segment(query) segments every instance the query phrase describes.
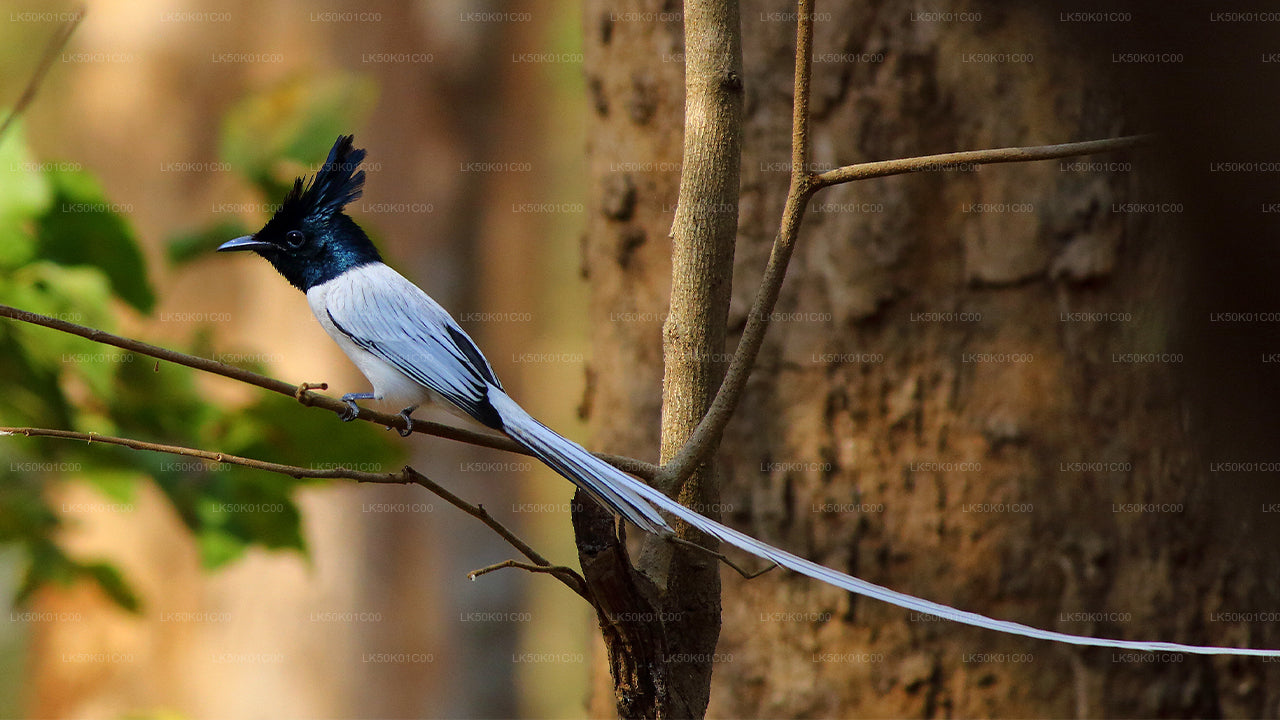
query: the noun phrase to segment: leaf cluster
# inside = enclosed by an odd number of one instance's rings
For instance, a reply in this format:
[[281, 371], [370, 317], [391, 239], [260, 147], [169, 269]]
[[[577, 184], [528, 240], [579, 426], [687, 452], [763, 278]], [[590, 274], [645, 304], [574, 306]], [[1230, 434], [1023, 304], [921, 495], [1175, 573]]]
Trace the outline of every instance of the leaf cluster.
[[[49, 426], [221, 450], [306, 467], [335, 467], [353, 463], [379, 463], [392, 468], [400, 462], [393, 444], [374, 426], [362, 423], [334, 432], [334, 419], [321, 413], [299, 413], [295, 401], [264, 393], [248, 407], [228, 407], [207, 397], [195, 371], [25, 323], [2, 322], [0, 336], [0, 425]], [[78, 516], [62, 512], [57, 500], [62, 483], [87, 483], [106, 499], [102, 506], [132, 513], [141, 483], [154, 483], [195, 538], [204, 566], [215, 569], [240, 557], [252, 546], [306, 552], [301, 516], [293, 499], [298, 485], [309, 482], [225, 464], [190, 461], [96, 444], [0, 442], [0, 543], [20, 550], [23, 568], [16, 600], [22, 603], [44, 585], [91, 581], [121, 607], [137, 612], [142, 602], [121, 573], [105, 559], [78, 557], [65, 548], [61, 537]], [[77, 163], [37, 160], [29, 147], [19, 120], [0, 137], [0, 303], [113, 332], [127, 315], [144, 320], [157, 309], [155, 285], [126, 203], [112, 202], [95, 176]], [[322, 155], [339, 128], [349, 128], [372, 106], [373, 90], [361, 77], [327, 75], [323, 81], [299, 77], [243, 100], [226, 115], [219, 158], [251, 186], [265, 205], [279, 198], [288, 178], [306, 171], [302, 161]], [[165, 244], [168, 270], [206, 257], [219, 242], [250, 230], [240, 219], [221, 219], [173, 234]], [[212, 355], [208, 328], [194, 327], [184, 349], [198, 355]], [[244, 367], [262, 372], [261, 363], [247, 362]]]

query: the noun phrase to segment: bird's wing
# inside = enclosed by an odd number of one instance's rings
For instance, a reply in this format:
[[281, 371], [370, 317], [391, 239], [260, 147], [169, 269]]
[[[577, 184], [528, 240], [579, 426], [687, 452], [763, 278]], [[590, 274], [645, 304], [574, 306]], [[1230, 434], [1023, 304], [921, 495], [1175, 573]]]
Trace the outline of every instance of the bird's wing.
[[339, 292], [331, 291], [326, 295], [325, 308], [335, 327], [358, 345], [441, 396], [487, 426], [501, 430], [501, 418], [489, 402], [487, 391], [490, 386], [502, 388], [491, 366], [472, 340], [443, 308], [420, 289], [395, 271], [384, 266], [375, 273], [358, 274], [359, 268]]

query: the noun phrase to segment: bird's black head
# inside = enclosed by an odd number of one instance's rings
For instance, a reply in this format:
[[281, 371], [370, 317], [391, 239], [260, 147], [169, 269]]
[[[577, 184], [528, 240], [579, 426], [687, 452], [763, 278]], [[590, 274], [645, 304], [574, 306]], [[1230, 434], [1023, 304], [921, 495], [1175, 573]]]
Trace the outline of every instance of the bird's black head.
[[219, 246], [218, 251], [253, 251], [265, 258], [292, 284], [304, 292], [353, 268], [381, 260], [377, 251], [359, 226], [342, 211], [345, 206], [362, 195], [365, 171], [354, 172], [365, 156], [365, 150], [352, 148], [353, 135], [338, 136], [325, 163], [308, 185], [299, 177], [271, 220], [254, 235], [234, 239]]

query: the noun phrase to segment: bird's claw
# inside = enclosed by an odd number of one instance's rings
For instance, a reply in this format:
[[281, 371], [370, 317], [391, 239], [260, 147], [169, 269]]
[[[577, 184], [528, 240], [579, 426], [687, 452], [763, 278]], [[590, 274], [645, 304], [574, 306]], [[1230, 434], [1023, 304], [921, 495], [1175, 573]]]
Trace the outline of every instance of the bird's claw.
[[341, 400], [348, 406], [347, 410], [339, 414], [339, 418], [345, 422], [349, 422], [357, 418], [361, 409], [356, 402], [357, 399], [373, 399], [372, 394], [364, 394], [350, 393], [343, 396]]
[[411, 416], [412, 412], [416, 410], [417, 405], [405, 408], [398, 415], [405, 420], [405, 427], [402, 429], [397, 427], [397, 431], [401, 437], [407, 437], [412, 434], [414, 426], [414, 421]]
[[349, 422], [354, 420], [359, 415], [360, 409], [354, 400], [344, 400], [348, 407], [347, 410], [339, 414], [340, 419], [344, 422]]

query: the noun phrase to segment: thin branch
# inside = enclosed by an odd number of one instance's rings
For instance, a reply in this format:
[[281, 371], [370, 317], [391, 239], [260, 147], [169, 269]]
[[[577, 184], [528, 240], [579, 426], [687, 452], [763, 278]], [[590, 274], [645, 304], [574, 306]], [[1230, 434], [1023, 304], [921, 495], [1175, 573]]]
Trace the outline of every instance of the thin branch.
[[801, 195], [810, 174], [807, 167], [810, 148], [809, 137], [809, 102], [812, 66], [813, 7], [811, 0], [799, 0], [797, 4], [797, 34], [795, 60], [793, 102], [793, 124], [791, 150], [791, 186], [788, 197]]
[[510, 568], [522, 569], [532, 573], [541, 573], [553, 575], [568, 585], [577, 584], [576, 592], [586, 599], [586, 588], [580, 575], [574, 570], [566, 566], [542, 565], [536, 565], [513, 560], [507, 560], [468, 572], [469, 579], [474, 580], [478, 577], [501, 569]]
[[391, 483], [404, 483], [411, 482], [397, 474], [354, 471], [341, 468], [311, 469], [259, 460], [225, 453], [98, 434], [56, 429], [21, 427], [0, 427], [0, 435], [8, 436], [45, 437], [84, 441], [89, 444], [98, 443], [120, 446], [136, 450], [156, 452], [200, 458], [214, 462], [232, 464], [285, 475], [298, 479], [349, 479], [364, 482]]
[[[555, 567], [545, 558], [489, 514], [482, 505], [472, 505], [451, 492], [410, 467], [406, 467], [402, 472], [411, 479], [408, 481], [422, 486], [457, 508], [483, 522], [534, 563], [546, 567]], [[590, 597], [585, 593], [586, 582], [574, 572], [577, 584], [566, 583], [571, 589], [590, 602]]]
[[[325, 389], [327, 385], [310, 383], [292, 384], [217, 361], [187, 354], [58, 319], [0, 304], [0, 317], [6, 317], [82, 337], [97, 342], [235, 380], [296, 399], [303, 405], [342, 414], [348, 409], [346, 404], [337, 399], [311, 392], [312, 389]], [[508, 438], [434, 422], [414, 420], [413, 431], [471, 444], [531, 456], [529, 451]], [[604, 461], [638, 477], [650, 480], [657, 474], [658, 466], [640, 460], [611, 454], [596, 454]], [[386, 414], [367, 408], [361, 408], [358, 418], [389, 427], [404, 428], [405, 422], [399, 415]]]
[[1012, 147], [958, 152], [856, 164], [833, 169], [816, 175], [812, 179], [814, 186], [819, 189], [838, 184], [867, 179], [925, 171], [933, 171], [968, 165], [1035, 161], [1095, 154], [1129, 149], [1155, 142], [1156, 136], [1149, 134], [1042, 146]]
[[707, 548], [693, 541], [687, 540], [674, 535], [665, 536], [666, 540], [712, 556], [731, 568], [745, 579], [752, 580], [780, 566], [776, 562], [772, 562], [761, 570], [755, 571], [749, 571], [734, 562], [721, 552]]
[[809, 152], [808, 125], [813, 23], [813, 8], [810, 0], [800, 0], [797, 9], [797, 47], [794, 85], [791, 183], [785, 204], [780, 228], [741, 339], [722, 383], [709, 409], [683, 446], [662, 468], [654, 483], [665, 491], [678, 486], [718, 444], [724, 429], [737, 406], [763, 341], [771, 313], [776, 303], [797, 238], [807, 202], [815, 191], [806, 165]]
[[25, 111], [32, 102], [47, 73], [85, 15], [86, 10], [83, 5], [71, 11], [72, 15], [58, 30], [49, 41], [39, 63], [29, 79], [21, 95], [11, 111], [0, 126], [0, 138]]
[[[0, 427], [0, 436], [48, 437], [114, 445], [142, 451], [157, 452], [199, 458], [219, 463], [226, 463], [284, 475], [298, 479], [346, 479], [364, 483], [395, 484], [416, 484], [426, 489], [462, 511], [482, 521], [518, 551], [539, 567], [558, 568], [488, 513], [483, 507], [470, 504], [411, 467], [407, 466], [397, 473], [373, 473], [342, 468], [312, 469], [260, 460], [224, 453], [172, 445], [155, 443], [127, 438], [64, 430], [41, 428]], [[585, 581], [572, 569], [564, 567], [565, 572], [551, 573], [576, 593], [591, 602], [585, 591]]]

